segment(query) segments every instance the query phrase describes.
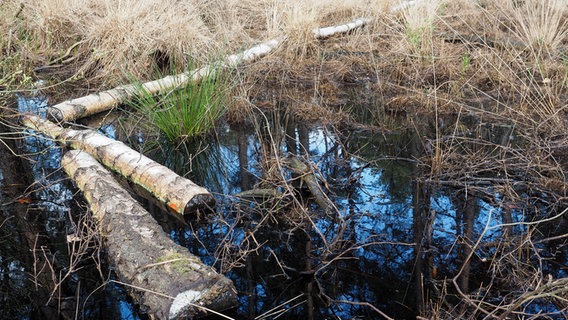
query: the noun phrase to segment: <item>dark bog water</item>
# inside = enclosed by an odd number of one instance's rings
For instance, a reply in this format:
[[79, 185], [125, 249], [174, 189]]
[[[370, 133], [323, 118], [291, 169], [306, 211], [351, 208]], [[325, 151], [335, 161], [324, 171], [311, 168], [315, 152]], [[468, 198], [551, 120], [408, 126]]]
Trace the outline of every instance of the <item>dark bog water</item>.
[[[232, 318], [267, 319], [279, 318], [350, 319], [354, 318], [381, 319], [383, 313], [397, 319], [412, 319], [422, 311], [433, 313], [432, 306], [442, 300], [463, 307], [457, 288], [471, 296], [495, 303], [517, 288], [497, 277], [507, 277], [507, 270], [495, 270], [496, 259], [507, 260], [507, 253], [518, 255], [512, 260], [527, 264], [519, 269], [539, 272], [557, 278], [566, 276], [566, 249], [557, 242], [530, 242], [539, 249], [517, 250], [503, 248], [530, 234], [538, 234], [534, 239], [545, 238], [558, 233], [559, 224], [547, 225], [518, 224], [547, 216], [538, 202], [504, 203], [497, 189], [485, 185], [484, 190], [427, 183], [426, 167], [419, 161], [428, 149], [414, 129], [390, 133], [344, 130], [284, 121], [278, 114], [269, 114], [254, 126], [220, 126], [215, 134], [205, 140], [171, 148], [165, 143], [149, 142], [145, 134], [132, 129], [122, 132], [117, 121], [102, 127], [101, 132], [131, 143], [134, 148], [154, 146], [149, 155], [212, 191], [218, 200], [215, 214], [188, 218], [185, 226], [149, 204], [145, 204], [173, 239], [233, 280], [239, 292], [239, 307], [225, 312]], [[2, 167], [3, 205], [0, 220], [0, 265], [1, 283], [0, 302], [5, 318], [42, 318], [60, 314], [82, 318], [138, 319], [136, 309], [104, 263], [104, 252], [97, 252], [95, 235], [84, 255], [73, 257], [73, 242], [68, 239], [89, 224], [79, 219], [86, 209], [59, 167], [61, 151], [54, 143], [37, 136], [26, 138], [24, 149], [32, 161], [23, 165]], [[334, 205], [324, 210], [301, 180], [286, 164], [292, 156], [300, 158], [313, 169], [322, 189]], [[526, 313], [555, 312], [558, 307], [549, 300], [536, 299], [525, 302]], [[241, 192], [260, 188], [278, 193], [277, 197], [252, 198], [235, 196]], [[41, 101], [21, 99], [20, 109], [28, 107], [37, 112], [42, 109]], [[15, 175], [14, 170], [28, 170], [17, 182], [5, 178]], [[512, 132], [490, 131], [499, 140]], [[502, 285], [503, 291], [493, 291], [488, 285]]]
[[[79, 318], [94, 319], [138, 319], [135, 306], [131, 304], [123, 288], [113, 282], [114, 278], [104, 260], [104, 253], [99, 248], [100, 239], [93, 231], [95, 227], [86, 217], [83, 201], [60, 168], [61, 149], [56, 143], [28, 131], [22, 142], [7, 138], [2, 145], [0, 167], [1, 202], [0, 231], [0, 319], [44, 319], [73, 318], [76, 313]], [[18, 111], [44, 114], [47, 105], [44, 99], [18, 98]], [[77, 237], [84, 237], [84, 242], [74, 241]], [[9, 131], [4, 127], [3, 132]]]

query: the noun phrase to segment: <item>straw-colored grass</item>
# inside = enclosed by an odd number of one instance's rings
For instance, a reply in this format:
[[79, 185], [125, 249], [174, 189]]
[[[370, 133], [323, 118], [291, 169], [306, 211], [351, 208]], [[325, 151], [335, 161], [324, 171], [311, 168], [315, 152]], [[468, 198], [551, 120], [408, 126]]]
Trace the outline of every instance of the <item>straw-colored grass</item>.
[[[371, 4], [363, 0], [322, 0], [309, 2], [297, 0], [286, 1], [226, 0], [190, 0], [186, 1], [168, 0], [161, 1], [145, 0], [28, 0], [23, 2], [24, 9], [21, 17], [34, 42], [38, 44], [40, 52], [46, 55], [48, 62], [56, 59], [74, 44], [80, 43], [72, 52], [80, 57], [74, 61], [76, 70], [87, 79], [98, 78], [110, 85], [118, 82], [124, 72], [140, 77], [148, 76], [156, 57], [172, 59], [179, 63], [185, 61], [203, 61], [220, 48], [226, 49], [230, 52], [236, 52], [268, 39], [287, 35], [291, 47], [306, 48], [305, 42], [314, 41], [310, 30], [322, 23], [339, 23], [369, 13], [374, 13], [388, 1], [378, 1]], [[14, 0], [6, 0], [10, 5], [19, 4]]]
[[0, 106], [2, 103], [1, 99], [5, 93], [24, 85], [29, 85], [32, 80], [31, 74], [29, 72], [29, 62], [21, 57], [25, 54], [25, 50], [20, 50], [21, 42], [20, 38], [25, 36], [18, 19], [22, 11], [22, 7], [16, 3], [2, 3], [0, 6], [0, 94]]
[[432, 37], [441, 4], [443, 4], [437, 0], [425, 0], [415, 5], [410, 6], [402, 10], [406, 36], [405, 40], [409, 45], [413, 53], [421, 55], [430, 55], [432, 52]]
[[496, 3], [506, 14], [512, 18], [511, 22], [512, 31], [516, 36], [520, 40], [532, 49], [536, 51], [547, 50], [552, 52], [561, 46], [566, 40], [568, 36], [568, 0], [525, 0], [523, 1], [496, 1]]

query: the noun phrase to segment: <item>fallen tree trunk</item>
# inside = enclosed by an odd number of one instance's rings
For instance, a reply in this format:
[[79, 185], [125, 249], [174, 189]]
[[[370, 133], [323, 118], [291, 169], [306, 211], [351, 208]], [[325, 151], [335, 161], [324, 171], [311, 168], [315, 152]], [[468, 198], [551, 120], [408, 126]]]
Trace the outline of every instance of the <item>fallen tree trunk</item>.
[[74, 150], [66, 153], [62, 159], [62, 166], [67, 174], [74, 180], [85, 196], [98, 223], [99, 229], [104, 238], [109, 258], [120, 281], [127, 283], [134, 296], [142, 307], [154, 318], [163, 319], [183, 319], [203, 315], [208, 310], [223, 310], [236, 305], [236, 291], [232, 282], [201, 262], [198, 258], [189, 253], [187, 249], [174, 243], [156, 222], [152, 216], [145, 210], [116, 182], [111, 173], [85, 152]]
[[144, 83], [140, 86], [133, 84], [123, 85], [110, 90], [92, 94], [82, 97], [65, 101], [56, 105], [49, 107], [47, 113], [48, 118], [54, 121], [59, 122], [71, 121], [79, 118], [88, 116], [111, 109], [119, 104], [140, 94], [140, 90], [144, 90], [146, 94], [153, 95], [170, 90], [174, 88], [183, 86], [192, 81], [196, 81], [213, 72], [221, 66], [234, 67], [239, 64], [246, 61], [252, 61], [269, 53], [280, 44], [281, 40], [275, 39], [255, 46], [241, 53], [228, 56], [224, 61], [220, 61], [217, 65], [209, 65], [202, 68], [193, 70], [189, 72], [165, 77], [160, 79]]
[[[76, 119], [109, 110], [128, 99], [132, 98], [139, 94], [139, 86], [128, 84], [109, 90], [66, 101], [53, 106], [49, 107], [47, 113], [49, 119], [57, 122], [72, 121]], [[209, 74], [221, 66], [234, 67], [241, 63], [253, 61], [268, 54], [280, 45], [286, 37], [278, 39], [274, 39], [255, 46], [238, 54], [231, 55], [220, 61], [215, 65], [211, 65], [185, 73], [177, 75], [168, 76], [164, 78], [142, 84], [142, 89], [148, 94], [152, 95], [167, 91], [179, 86], [182, 86], [191, 81], [196, 81]], [[318, 28], [311, 30], [316, 38], [321, 38], [328, 37], [335, 34], [344, 33], [369, 23], [371, 20], [367, 18], [360, 18], [351, 22], [337, 26]]]
[[353, 21], [340, 25], [321, 28], [317, 28], [312, 31], [316, 38], [322, 38], [331, 36], [338, 33], [345, 33], [369, 23], [372, 20], [368, 18], [360, 18]]
[[63, 128], [36, 115], [27, 114], [22, 116], [21, 122], [24, 126], [40, 132], [60, 142], [68, 144], [73, 148], [83, 150], [92, 155], [108, 167], [118, 172], [127, 178], [150, 192], [157, 198], [162, 201], [173, 211], [184, 215], [193, 213], [212, 207], [215, 202], [214, 197], [204, 188], [197, 185], [188, 179], [180, 176], [168, 168], [135, 151], [122, 142], [107, 137], [92, 130], [76, 130]]

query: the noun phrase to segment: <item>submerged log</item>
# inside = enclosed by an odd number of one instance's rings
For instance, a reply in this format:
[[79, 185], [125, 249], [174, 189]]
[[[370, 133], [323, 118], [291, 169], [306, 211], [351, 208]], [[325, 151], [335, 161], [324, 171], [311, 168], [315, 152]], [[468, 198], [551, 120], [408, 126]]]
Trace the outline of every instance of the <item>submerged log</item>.
[[103, 236], [109, 258], [120, 281], [128, 284], [129, 288], [139, 303], [153, 318], [164, 319], [186, 319], [205, 314], [206, 308], [217, 312], [232, 307], [236, 304], [236, 291], [232, 282], [210, 267], [205, 265], [185, 248], [173, 242], [149, 213], [138, 204], [120, 185], [106, 169], [87, 153], [75, 149], [66, 153], [61, 160], [64, 169], [82, 191], [89, 204]]
[[63, 143], [69, 144], [72, 148], [83, 150], [92, 155], [108, 167], [118, 172], [127, 178], [150, 192], [157, 198], [162, 201], [173, 211], [185, 215], [214, 206], [215, 198], [204, 188], [197, 185], [188, 179], [180, 176], [168, 168], [135, 151], [123, 143], [107, 137], [92, 130], [76, 130], [63, 128], [36, 115], [27, 114], [22, 116], [21, 123], [27, 127], [40, 132]]
[[311, 194], [313, 195], [316, 202], [320, 207], [326, 211], [334, 207], [334, 206], [330, 199], [326, 195], [323, 190], [317, 178], [312, 169], [308, 165], [298, 158], [294, 156], [286, 159], [285, 165], [294, 173], [298, 175], [306, 184]]
[[235, 197], [244, 198], [251, 198], [256, 199], [254, 198], [267, 199], [275, 199], [282, 198], [284, 194], [278, 190], [276, 189], [258, 188], [254, 188], [256, 189], [246, 190], [238, 193], [234, 195]]

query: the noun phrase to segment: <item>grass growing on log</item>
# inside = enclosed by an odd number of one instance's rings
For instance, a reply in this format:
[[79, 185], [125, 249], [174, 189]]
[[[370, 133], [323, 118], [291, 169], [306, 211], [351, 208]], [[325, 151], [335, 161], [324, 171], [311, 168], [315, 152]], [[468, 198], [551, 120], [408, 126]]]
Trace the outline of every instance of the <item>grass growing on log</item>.
[[209, 131], [215, 126], [216, 122], [226, 111], [228, 107], [228, 93], [232, 83], [229, 70], [224, 69], [223, 66], [218, 65], [208, 69], [207, 74], [197, 81], [191, 81], [165, 93], [160, 95], [153, 95], [143, 88], [142, 82], [135, 83], [140, 93], [136, 99], [127, 103], [144, 116], [152, 128], [157, 128], [169, 141], [181, 142]]

